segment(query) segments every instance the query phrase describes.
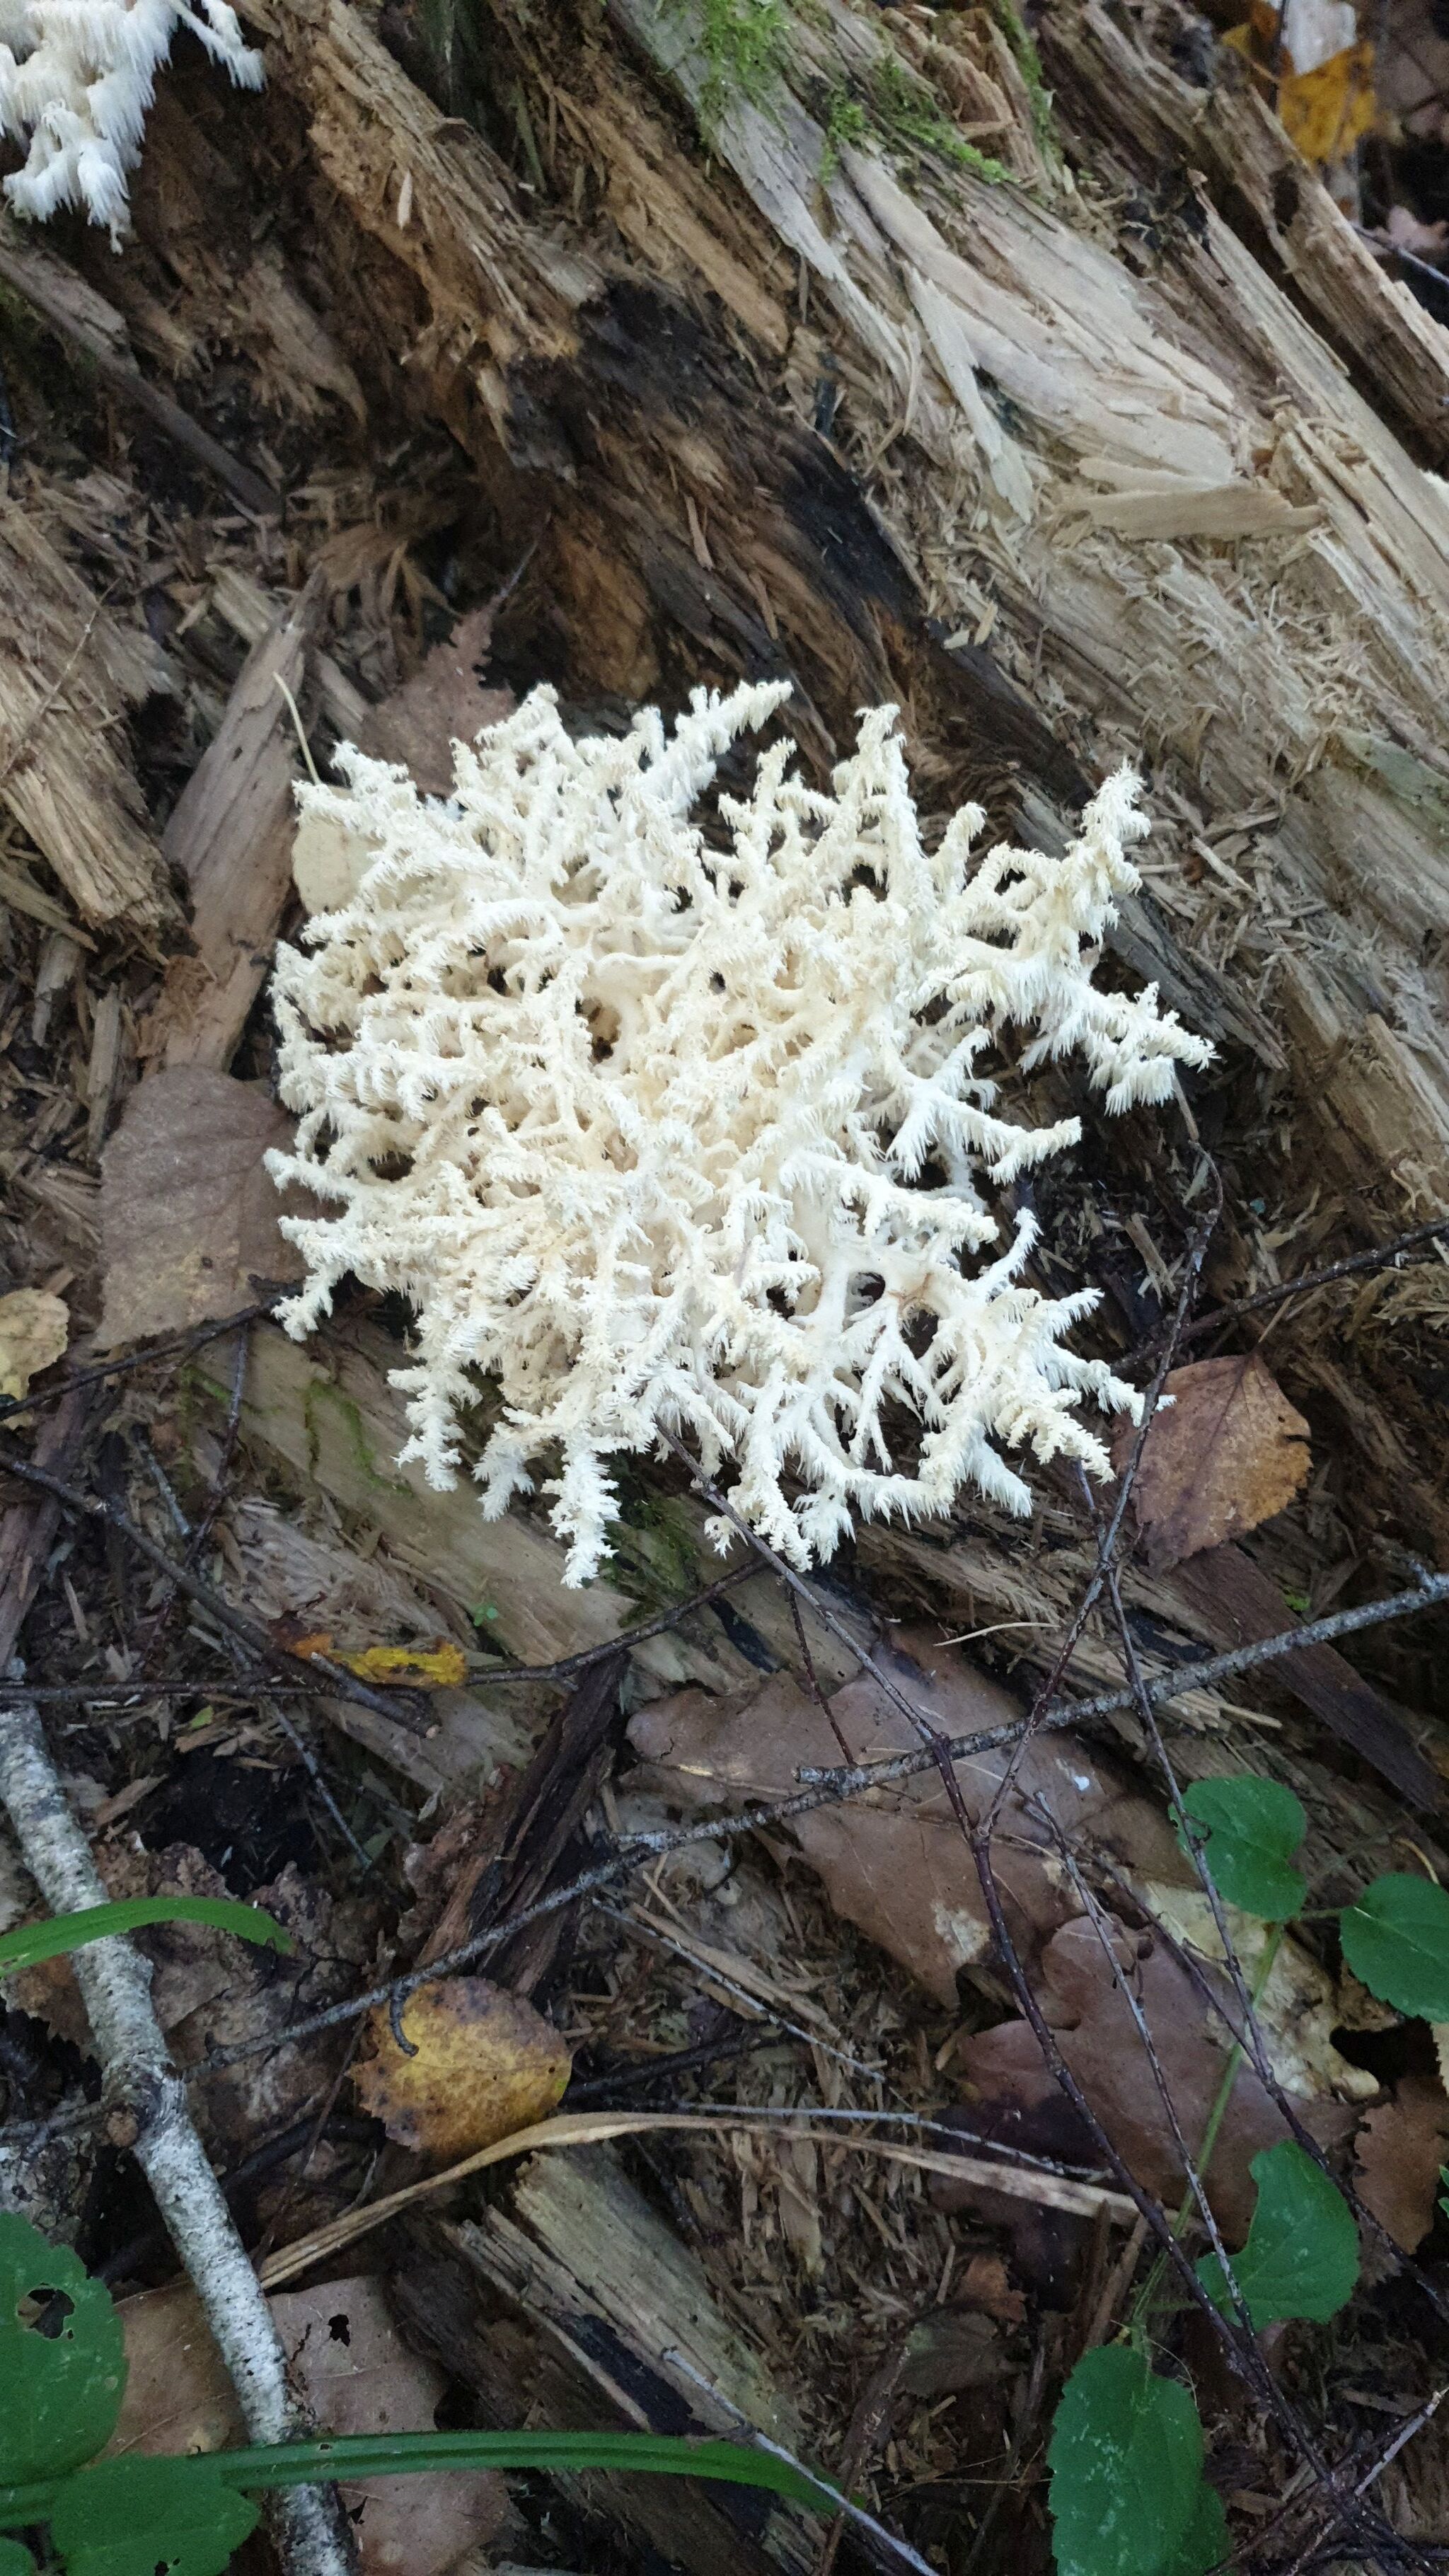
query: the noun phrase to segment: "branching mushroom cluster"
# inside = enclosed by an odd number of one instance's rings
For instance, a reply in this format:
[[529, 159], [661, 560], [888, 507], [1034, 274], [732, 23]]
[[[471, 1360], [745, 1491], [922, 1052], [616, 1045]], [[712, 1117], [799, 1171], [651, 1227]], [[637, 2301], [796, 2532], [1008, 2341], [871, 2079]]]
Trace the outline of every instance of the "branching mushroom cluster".
[[1050, 1298], [1023, 1282], [1036, 1226], [1002, 1211], [1003, 1186], [1077, 1141], [1076, 1119], [1033, 1128], [997, 1114], [1002, 1047], [1023, 1069], [1075, 1052], [1112, 1110], [1168, 1097], [1179, 1065], [1202, 1066], [1211, 1052], [1148, 992], [1132, 999], [1094, 984], [1095, 945], [1138, 876], [1126, 852], [1147, 830], [1126, 770], [1101, 789], [1063, 857], [999, 847], [972, 861], [982, 812], [963, 808], [932, 851], [924, 848], [893, 708], [871, 711], [827, 794], [800, 781], [788, 741], [765, 748], [743, 801], [717, 786], [719, 763], [789, 695], [775, 683], [694, 696], [674, 727], [646, 708], [622, 738], [571, 739], [546, 688], [456, 756], [452, 798], [425, 800], [403, 770], [344, 751], [345, 788], [304, 788], [303, 808], [365, 839], [371, 859], [353, 898], [280, 953], [275, 980], [282, 1096], [301, 1123], [273, 1176], [311, 1189], [323, 1212], [284, 1220], [309, 1273], [283, 1319], [298, 1338], [320, 1318], [344, 1274], [408, 1298], [418, 1318], [414, 1356], [396, 1374], [413, 1430], [404, 1454], [446, 1487], [462, 1466], [463, 1418], [489, 1375], [503, 1402], [475, 1469], [487, 1515], [501, 1515], [542, 1460], [572, 1584], [599, 1570], [617, 1497], [604, 1461], [657, 1448], [662, 1428], [692, 1441], [711, 1476], [732, 1461], [734, 1507], [797, 1567], [828, 1556], [856, 1514], [913, 1519], [943, 1513], [968, 1482], [1018, 1512], [1031, 1498], [1002, 1449], [1108, 1464], [1081, 1403], [1132, 1411], [1138, 1399], [1105, 1365], [1064, 1347], [1093, 1292]]
[[139, 157], [145, 117], [153, 102], [156, 70], [167, 60], [176, 28], [186, 26], [241, 87], [260, 88], [263, 78], [262, 57], [244, 45], [238, 19], [226, 0], [198, 0], [194, 9], [179, 0], [0, 0], [0, 132], [26, 147], [25, 166], [4, 180], [4, 196], [19, 215], [43, 221], [64, 205], [79, 205], [118, 242], [128, 215], [127, 177]]

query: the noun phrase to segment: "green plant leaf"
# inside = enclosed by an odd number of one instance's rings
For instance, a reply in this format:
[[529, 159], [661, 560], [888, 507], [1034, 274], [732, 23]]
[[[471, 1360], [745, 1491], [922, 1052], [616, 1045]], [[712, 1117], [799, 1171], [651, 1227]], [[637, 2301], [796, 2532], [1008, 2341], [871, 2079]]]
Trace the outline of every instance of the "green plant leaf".
[[[1295, 2142], [1286, 2140], [1255, 2155], [1249, 2167], [1259, 2192], [1246, 2244], [1233, 2258], [1233, 2271], [1256, 2330], [1281, 2319], [1329, 2320], [1351, 2297], [1359, 2270], [1359, 2240], [1352, 2214], [1333, 2182]], [[1232, 2307], [1221, 2263], [1214, 2253], [1197, 2264], [1198, 2275], [1218, 2306], [1228, 2313]]]
[[1279, 1782], [1247, 1774], [1195, 1782], [1185, 1792], [1182, 1804], [1192, 1822], [1206, 1828], [1205, 1863], [1224, 1902], [1269, 1922], [1285, 1922], [1300, 1911], [1307, 1893], [1307, 1879], [1290, 1861], [1307, 1831], [1307, 1816], [1295, 1793]]
[[1343, 1953], [1349, 1967], [1372, 1994], [1406, 2014], [1420, 2016], [1432, 2023], [1449, 2021], [1449, 1893], [1431, 1879], [1411, 1874], [1389, 1874], [1374, 1881], [1352, 1907], [1344, 1908], [1339, 1917]]
[[0, 2537], [0, 2576], [37, 2576], [36, 2563], [30, 2552], [20, 2543], [8, 2537]]
[[1203, 2479], [1199, 2483], [1192, 2515], [1182, 2540], [1162, 2576], [1204, 2576], [1230, 2554], [1231, 2547], [1224, 2509], [1218, 2492]]
[[52, 2247], [29, 2223], [12, 2213], [0, 2213], [0, 2483], [24, 2483], [53, 2477], [93, 2457], [108, 2441], [119, 2414], [126, 2372], [122, 2327], [108, 2290], [89, 2277], [72, 2250]]
[[232, 1900], [181, 1896], [163, 1896], [111, 1902], [24, 1926], [0, 1936], [0, 1977], [101, 1939], [162, 1922], [196, 1922], [226, 1930], [247, 1941], [288, 1953], [294, 1948], [289, 1932], [264, 1910]]
[[1204, 2437], [1191, 2396], [1180, 2383], [1153, 2374], [1144, 2358], [1124, 2345], [1089, 2352], [1070, 2375], [1057, 2410], [1049, 2450], [1055, 2555], [1061, 2576], [1163, 2576], [1176, 2569], [1199, 2509]]
[[255, 2501], [216, 2478], [195, 2478], [186, 2459], [132, 2457], [101, 2463], [64, 2482], [57, 2493], [50, 2516], [51, 2534], [69, 2576], [223, 2576], [233, 2553], [258, 2523], [260, 2509]]
[[[818, 2512], [835, 2510], [841, 2498], [831, 2482], [766, 2449], [723, 2438], [528, 2430], [504, 2433], [454, 2432], [322, 2437], [290, 2444], [193, 2455], [157, 2462], [179, 2486], [227, 2487], [244, 2493], [328, 2481], [480, 2469], [572, 2472], [597, 2468], [637, 2474], [672, 2474], [763, 2489]], [[19, 2529], [51, 2518], [69, 2482], [54, 2480], [0, 2487], [0, 2528]], [[132, 2463], [117, 2461], [83, 2473], [89, 2480]]]

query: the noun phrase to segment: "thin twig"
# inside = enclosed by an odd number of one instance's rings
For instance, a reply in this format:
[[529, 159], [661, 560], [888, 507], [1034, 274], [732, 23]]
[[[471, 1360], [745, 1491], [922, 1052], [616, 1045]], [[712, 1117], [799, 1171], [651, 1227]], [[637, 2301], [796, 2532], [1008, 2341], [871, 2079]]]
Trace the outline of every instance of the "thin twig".
[[[234, 2387], [248, 2435], [254, 2443], [283, 2443], [311, 2430], [288, 2388], [286, 2358], [273, 2318], [203, 2148], [152, 2004], [150, 1967], [129, 1940], [114, 1937], [81, 1950], [71, 1959], [106, 2086], [111, 2136], [131, 2147], [198, 2297]], [[50, 1756], [37, 1710], [17, 1705], [0, 1717], [0, 1794], [29, 1869], [54, 1914], [73, 1913], [108, 1901], [86, 1837], [72, 1815]], [[332, 2490], [301, 2487], [278, 2497], [268, 2510], [284, 2564], [298, 2576], [348, 2576], [352, 2563], [345, 2522]]]
[[[877, 1763], [824, 1772], [802, 1771], [796, 1775], [812, 1783], [794, 1795], [683, 1826], [629, 1835], [605, 1861], [423, 1968], [313, 2014], [275, 2037], [215, 2053], [203, 2062], [204, 2071], [220, 2071], [266, 2047], [288, 2044], [387, 2004], [472, 1965], [496, 1947], [545, 1916], [603, 1890], [655, 1858], [702, 1842], [731, 1841], [754, 1832], [767, 1832], [822, 1807], [847, 1802], [891, 1782], [937, 1767], [934, 1753], [922, 1747]], [[1203, 1682], [1216, 1680], [1321, 1638], [1322, 1633], [1345, 1634], [1344, 1620], [1362, 1627], [1449, 1599], [1449, 1574], [1405, 1593], [1203, 1662], [1143, 1684], [1155, 1705]], [[1064, 1728], [1135, 1706], [1131, 1688], [1076, 1703], [1064, 1702], [1043, 1714], [1041, 1728]], [[1019, 1740], [1021, 1722], [946, 1740], [953, 1764]], [[868, 1657], [867, 1668], [884, 1684], [890, 1681]]]
[[[205, 1609], [215, 1623], [271, 1663], [280, 1662], [284, 1669], [297, 1659], [276, 1644], [264, 1625], [231, 1605], [219, 1592], [153, 1541], [118, 1503], [86, 1493], [4, 1447], [0, 1447], [0, 1469], [50, 1496], [73, 1516], [106, 1522], [189, 1599]], [[424, 1731], [424, 1724], [397, 1700], [379, 1695], [343, 1667], [314, 1651], [306, 1659], [335, 1695], [353, 1700], [414, 1735]]]
[[1177, 1302], [1154, 1376], [1144, 1398], [1131, 1451], [1118, 1483], [1111, 1513], [1103, 1527], [1092, 1512], [1098, 1541], [1095, 1565], [1046, 1678], [1034, 1696], [1023, 1732], [1002, 1772], [984, 1824], [988, 1835], [995, 1829], [1026, 1754], [1067, 1671], [1091, 1613], [1115, 1564], [1129, 1507], [1153, 1423], [1177, 1348], [1183, 1335], [1201, 1268], [1222, 1208], [1222, 1184], [1215, 1165], [1208, 1163], [1215, 1197], [1196, 1230], [1185, 1261]]
[[[1294, 1298], [1394, 1264], [1405, 1252], [1449, 1234], [1449, 1217], [1408, 1230], [1381, 1247], [1366, 1250], [1292, 1279], [1241, 1297], [1196, 1320], [1177, 1336], [1179, 1346], [1205, 1338], [1236, 1323], [1241, 1317], [1282, 1304]], [[1139, 1363], [1156, 1352], [1165, 1336], [1166, 1329], [1136, 1346], [1118, 1366], [1127, 1367]]]
[[57, 1401], [77, 1389], [104, 1383], [136, 1372], [156, 1361], [188, 1353], [249, 1323], [273, 1314], [283, 1295], [254, 1303], [224, 1318], [213, 1320], [155, 1341], [146, 1348], [122, 1358], [97, 1363], [34, 1387], [23, 1397], [0, 1400], [0, 1425]]

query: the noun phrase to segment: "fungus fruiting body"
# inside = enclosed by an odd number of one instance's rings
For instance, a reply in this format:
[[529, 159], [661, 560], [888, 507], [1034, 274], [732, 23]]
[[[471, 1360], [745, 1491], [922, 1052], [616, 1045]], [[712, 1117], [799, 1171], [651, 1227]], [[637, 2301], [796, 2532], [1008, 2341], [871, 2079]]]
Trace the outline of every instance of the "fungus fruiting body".
[[64, 205], [78, 205], [118, 243], [128, 217], [128, 175], [139, 157], [145, 118], [153, 102], [156, 72], [167, 59], [177, 27], [187, 27], [240, 86], [259, 88], [263, 78], [262, 57], [245, 46], [237, 16], [225, 0], [198, 0], [194, 9], [180, 0], [0, 0], [0, 132], [26, 147], [25, 165], [4, 180], [4, 195], [17, 214], [43, 221]]
[[284, 1221], [308, 1268], [283, 1321], [305, 1335], [345, 1274], [412, 1302], [416, 1348], [396, 1375], [426, 1478], [448, 1486], [462, 1466], [462, 1418], [490, 1376], [502, 1401], [475, 1468], [487, 1515], [501, 1514], [541, 1461], [573, 1583], [598, 1571], [617, 1498], [605, 1461], [658, 1448], [662, 1429], [690, 1441], [712, 1476], [732, 1464], [734, 1508], [797, 1567], [828, 1557], [854, 1516], [943, 1514], [964, 1484], [1024, 1511], [1030, 1492], [1003, 1449], [1108, 1464], [1081, 1405], [1135, 1409], [1134, 1391], [1063, 1338], [1095, 1302], [1091, 1291], [1050, 1298], [1025, 1282], [1035, 1222], [1002, 1206], [1009, 1183], [1077, 1141], [1076, 1119], [1034, 1127], [999, 1114], [1002, 1048], [1021, 1070], [1073, 1052], [1112, 1110], [1169, 1096], [1178, 1069], [1211, 1053], [1147, 992], [1130, 998], [1094, 983], [1095, 945], [1138, 878], [1127, 851], [1147, 830], [1128, 771], [1109, 779], [1062, 857], [999, 846], [973, 858], [984, 817], [967, 807], [925, 848], [892, 707], [869, 712], [828, 793], [800, 781], [788, 741], [762, 750], [746, 798], [717, 786], [719, 763], [789, 695], [770, 683], [694, 697], [673, 727], [645, 708], [622, 738], [571, 739], [546, 688], [456, 756], [452, 797], [422, 799], [404, 771], [343, 751], [344, 788], [303, 788], [303, 809], [362, 837], [369, 859], [355, 893], [278, 956], [281, 1097], [300, 1117], [293, 1151], [272, 1157], [274, 1177], [310, 1188], [322, 1212]]

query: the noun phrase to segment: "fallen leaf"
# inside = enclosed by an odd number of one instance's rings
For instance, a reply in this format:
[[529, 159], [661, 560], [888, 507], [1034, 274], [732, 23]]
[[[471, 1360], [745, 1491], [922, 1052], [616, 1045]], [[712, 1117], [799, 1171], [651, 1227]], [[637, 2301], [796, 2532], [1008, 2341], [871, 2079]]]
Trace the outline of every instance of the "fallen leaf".
[[120, 2417], [105, 2456], [213, 2453], [245, 2437], [233, 2386], [191, 2285], [185, 2282], [122, 2299], [118, 2310], [125, 2338], [127, 2373]]
[[491, 648], [493, 612], [487, 605], [460, 618], [449, 640], [432, 648], [411, 680], [371, 710], [361, 730], [359, 747], [371, 757], [407, 766], [421, 793], [446, 797], [453, 793], [453, 743], [471, 745], [480, 731], [510, 715], [516, 702], [510, 689], [484, 687], [475, 668]]
[[[1059, 1931], [1042, 1952], [1039, 2000], [1048, 2026], [1097, 2119], [1139, 2183], [1173, 2207], [1186, 2185], [1183, 2167], [1134, 2018], [1092, 1924], [1080, 1918]], [[1226, 2036], [1165, 1944], [1119, 1930], [1115, 1935], [1119, 1964], [1140, 2006], [1185, 2138], [1201, 2138], [1224, 2072]], [[1028, 2022], [1014, 2020], [958, 2041], [956, 2055], [974, 2092], [958, 2119], [970, 2134], [1013, 2140], [1010, 2114], [1026, 2114], [1060, 2095]], [[1288, 2135], [1287, 2126], [1251, 2067], [1241, 2066], [1207, 2177], [1209, 2197], [1224, 2230], [1239, 2240], [1247, 2235], [1257, 2197], [1249, 2169], [1253, 2155]], [[1350, 2133], [1355, 2114], [1338, 2102], [1294, 2097], [1299, 2117], [1321, 2144], [1332, 2145]], [[945, 2184], [942, 2206], [956, 2206], [976, 2197], [965, 2186]]]
[[[446, 2383], [443, 2371], [415, 2354], [398, 2335], [377, 2280], [362, 2277], [277, 2296], [270, 2302], [295, 2383], [324, 2429], [341, 2435], [432, 2430]], [[234, 2390], [191, 2288], [179, 2286], [138, 2295], [119, 2303], [129, 2371], [121, 2415], [106, 2457], [216, 2451], [246, 2440]], [[340, 2487], [359, 2550], [359, 2576], [443, 2576], [493, 2538], [508, 2509], [504, 2480], [490, 2472], [449, 2472], [360, 2481]]]
[[[1273, 2074], [1287, 2092], [1309, 2099], [1367, 2100], [1378, 2090], [1375, 2077], [1343, 2056], [1334, 2044], [1333, 2033], [1349, 2019], [1343, 1987], [1302, 1942], [1290, 1934], [1281, 1944], [1258, 2002], [1257, 2017]], [[1133, 1891], [1162, 1932], [1193, 1952], [1200, 1961], [1215, 1965], [1223, 1959], [1222, 1943], [1213, 1909], [1201, 1886], [1166, 1886], [1142, 1877]], [[1243, 1973], [1253, 1981], [1261, 1962], [1269, 1931], [1262, 1920], [1227, 1907], [1227, 1923]]]
[[[371, 1951], [376, 1908], [358, 1900], [336, 1901], [290, 1864], [272, 1884], [249, 1892], [251, 1900], [276, 1916], [291, 1935], [297, 1955], [285, 1961], [246, 1949], [206, 1925], [172, 1924], [149, 1928], [132, 1936], [153, 1965], [152, 2001], [178, 2064], [189, 2068], [209, 2049], [256, 2041], [351, 1991]], [[260, 2136], [280, 2132], [307, 2111], [344, 2061], [345, 2035], [312, 2034], [305, 2042], [279, 2045], [219, 2072], [196, 2090], [192, 2111], [210, 2148], [247, 2154]], [[195, 1849], [178, 1844], [150, 1853], [121, 1843], [100, 1843], [96, 1858], [111, 1898], [171, 1894], [227, 1896], [226, 1882]], [[22, 1972], [7, 1982], [6, 2003], [44, 2019], [61, 2036], [86, 2049], [89, 2028], [68, 1958], [60, 1957]]]
[[960, 2280], [959, 2297], [962, 2302], [981, 2309], [985, 2314], [1004, 2324], [1015, 2325], [1025, 2322], [1026, 2304], [1023, 2292], [1012, 2284], [1006, 2262], [1000, 2255], [978, 2254], [971, 2257]]
[[1001, 2340], [988, 2320], [968, 2306], [958, 2305], [931, 2311], [907, 2332], [899, 2384], [904, 2393], [928, 2400], [987, 2384], [1001, 2373], [1007, 2363]]
[[[1191, 1363], [1168, 1374], [1164, 1390], [1174, 1401], [1157, 1413], [1149, 1427], [1131, 1497], [1149, 1567], [1156, 1573], [1246, 1533], [1288, 1506], [1302, 1488], [1310, 1469], [1309, 1425], [1284, 1396], [1259, 1355], [1255, 1352]], [[1125, 1427], [1113, 1448], [1120, 1473], [1136, 1435]]]
[[262, 1162], [265, 1151], [289, 1143], [292, 1123], [260, 1087], [198, 1065], [186, 1065], [151, 1075], [131, 1092], [121, 1123], [102, 1156], [101, 1215], [106, 1300], [100, 1340], [103, 1348], [229, 1314], [253, 1302], [267, 1285], [298, 1279], [303, 1267], [298, 1251], [280, 1235], [278, 1220], [286, 1205]]
[[331, 1632], [323, 1631], [304, 1635], [290, 1644], [289, 1651], [301, 1658], [320, 1655], [339, 1663], [359, 1678], [371, 1682], [405, 1682], [417, 1688], [460, 1689], [467, 1680], [467, 1661], [459, 1646], [448, 1641], [431, 1650], [409, 1647], [380, 1645], [357, 1651], [336, 1650]]
[[[841, 1806], [827, 1806], [793, 1819], [790, 1831], [839, 1912], [877, 1942], [944, 2004], [956, 2003], [958, 1972], [988, 1957], [993, 1941], [977, 1874], [942, 1782], [925, 1773]], [[752, 1693], [715, 1699], [691, 1689], [645, 1705], [629, 1724], [630, 1743], [649, 1766], [643, 1783], [681, 1806], [740, 1805], [794, 1791], [798, 1767], [836, 1765], [843, 1759], [876, 1759], [916, 1743], [910, 1723], [868, 1675], [834, 1693], [827, 1711], [782, 1673]], [[1120, 1866], [1168, 1881], [1189, 1873], [1164, 1814], [1133, 1792], [1103, 1758], [1071, 1736], [1053, 1731], [1027, 1750], [1003, 1816], [998, 1867], [1009, 1923], [1028, 1958], [1078, 1909], [1039, 1812], [1044, 1806], [1068, 1835], [1085, 1836]], [[1014, 1725], [1023, 1713], [1017, 1700], [923, 1632], [898, 1629], [884, 1657], [897, 1679], [943, 1731], [954, 1734]], [[967, 1814], [976, 1815], [993, 1794], [1007, 1756], [988, 1752], [956, 1766]]]
[[571, 2072], [571, 2056], [557, 2030], [522, 1999], [480, 1978], [454, 1978], [416, 1993], [403, 2008], [402, 2029], [415, 2054], [398, 2047], [386, 2010], [375, 2010], [364, 2027], [372, 2052], [356, 2068], [353, 2082], [363, 2110], [380, 2119], [393, 2140], [446, 2163], [463, 2157], [543, 2118], [561, 2099]]
[[1433, 2225], [1441, 2168], [1449, 2159], [1449, 2098], [1440, 2082], [1430, 2077], [1411, 2073], [1399, 2079], [1391, 2099], [1367, 2113], [1355, 2141], [1355, 2184], [1360, 2199], [1404, 2252], [1413, 2253]]
[[19, 1289], [0, 1298], [0, 1395], [17, 1400], [26, 1396], [32, 1379], [63, 1356], [69, 1339], [69, 1313], [62, 1299], [43, 1290]]

